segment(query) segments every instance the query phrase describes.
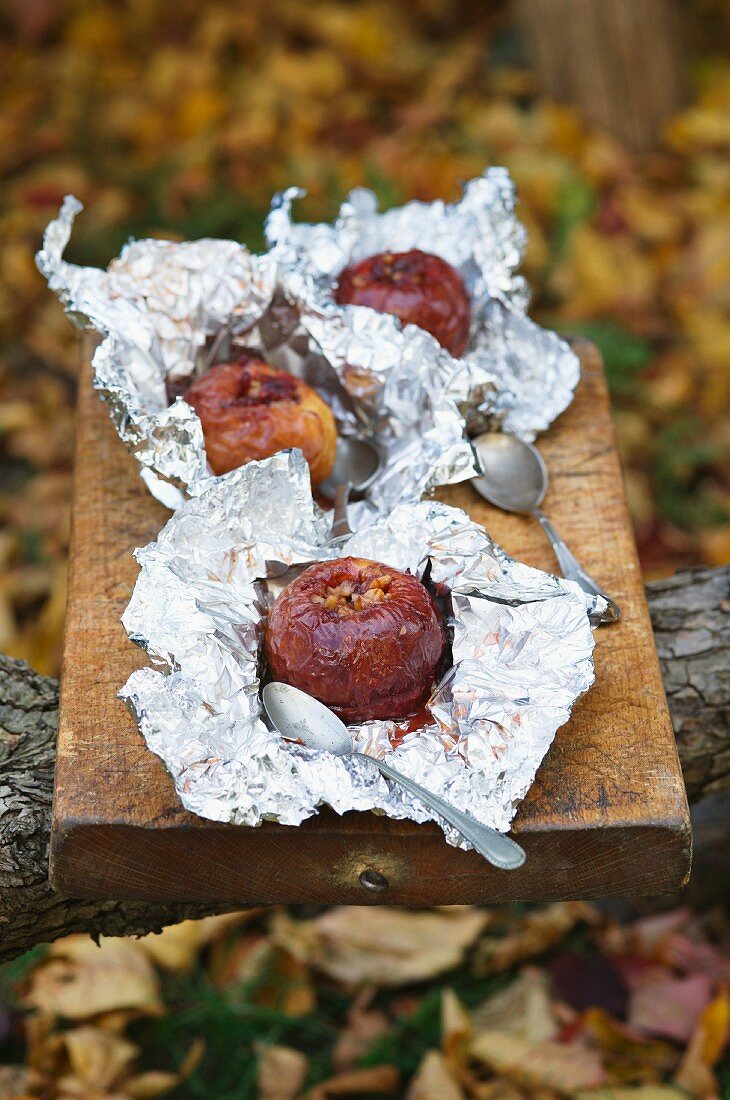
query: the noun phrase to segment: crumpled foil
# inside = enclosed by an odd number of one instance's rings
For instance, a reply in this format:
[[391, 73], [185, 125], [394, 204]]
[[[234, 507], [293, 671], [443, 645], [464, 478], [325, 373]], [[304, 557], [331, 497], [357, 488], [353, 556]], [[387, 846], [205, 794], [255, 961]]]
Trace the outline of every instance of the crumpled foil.
[[[460, 381], [458, 365], [420, 329], [401, 330], [392, 317], [376, 317], [365, 333], [362, 324], [343, 325], [340, 318], [303, 329], [297, 311], [277, 290], [277, 260], [271, 253], [258, 257], [236, 242], [206, 239], [182, 243], [154, 240], [134, 241], [105, 270], [71, 265], [62, 259], [80, 203], [68, 195], [57, 218], [48, 227], [36, 263], [71, 315], [106, 336], [93, 357], [94, 384], [108, 404], [117, 431], [142, 465], [142, 476], [156, 497], [173, 509], [206, 485], [210, 477], [199, 416], [179, 396], [194, 373], [244, 347], [258, 351], [266, 360], [299, 376], [319, 390], [333, 409], [340, 434], [367, 437], [378, 447], [384, 461], [380, 473], [353, 514], [362, 523], [406, 500], [417, 499], [432, 486], [460, 481], [477, 473], [456, 401], [466, 396], [466, 379]], [[367, 367], [367, 380], [353, 364]]]
[[[459, 271], [472, 300], [472, 321], [469, 347], [451, 376], [451, 393], [458, 402], [471, 434], [497, 427], [531, 441], [569, 405], [581, 371], [578, 358], [564, 340], [528, 319], [529, 290], [524, 279], [516, 273], [526, 244], [526, 233], [515, 214], [515, 188], [505, 168], [491, 168], [465, 185], [461, 201], [454, 203], [413, 201], [379, 214], [375, 194], [361, 187], [351, 192], [333, 224], [292, 223], [292, 202], [305, 193], [294, 186], [276, 196], [266, 223], [267, 241], [279, 264], [282, 285], [300, 313], [302, 325], [316, 338], [326, 357], [336, 362], [341, 354], [334, 317], [341, 331], [358, 329], [367, 335], [379, 315], [366, 307], [336, 306], [333, 289], [343, 267], [376, 253], [417, 248], [439, 255]], [[369, 365], [362, 353], [355, 361], [367, 370]]]
[[[130, 706], [148, 746], [165, 761], [184, 806], [207, 818], [253, 826], [269, 819], [296, 826], [326, 802], [338, 812], [375, 809], [397, 818], [440, 820], [397, 786], [390, 786], [367, 761], [341, 758], [283, 741], [263, 720], [260, 696], [263, 619], [282, 582], [263, 581], [267, 558], [292, 563], [354, 555], [375, 559], [421, 577], [430, 562], [432, 581], [451, 591], [453, 663], [428, 704], [433, 720], [418, 732], [407, 732], [404, 723], [372, 721], [350, 727], [356, 749], [374, 756], [388, 755], [395, 767], [490, 827], [506, 831], [559, 727], [568, 719], [574, 701], [594, 682], [592, 621], [605, 603], [590, 599], [573, 583], [528, 567], [509, 559], [463, 511], [432, 501], [402, 504], [337, 546], [328, 543], [328, 521], [312, 501], [307, 466], [300, 451], [288, 451], [241, 468], [214, 481], [173, 515], [155, 542], [135, 553], [141, 571], [122, 621], [130, 638], [145, 649], [153, 665], [134, 672], [120, 693]], [[469, 846], [452, 828], [438, 821], [451, 844]]]

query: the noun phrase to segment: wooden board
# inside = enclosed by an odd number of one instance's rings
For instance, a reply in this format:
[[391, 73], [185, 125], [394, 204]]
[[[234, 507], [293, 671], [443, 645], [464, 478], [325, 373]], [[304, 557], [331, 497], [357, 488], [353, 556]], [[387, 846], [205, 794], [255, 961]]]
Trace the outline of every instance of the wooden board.
[[[258, 829], [213, 823], [186, 813], [161, 762], [145, 746], [117, 691], [145, 656], [127, 640], [119, 621], [138, 572], [130, 551], [154, 538], [169, 514], [150, 497], [85, 372], [80, 389], [71, 565], [52, 832], [51, 879], [56, 889], [68, 895], [107, 898], [222, 901], [243, 905], [293, 902], [410, 904], [421, 905], [594, 897], [613, 894], [654, 894], [676, 889], [686, 878], [690, 866], [691, 836], [684, 787], [664, 695], [623, 488], [602, 367], [594, 347], [579, 344], [584, 373], [574, 403], [540, 443], [552, 477], [545, 510], [589, 572], [618, 600], [624, 614], [621, 623], [597, 631], [597, 682], [559, 733], [515, 821], [514, 832], [528, 852], [526, 864], [517, 872], [496, 871], [474, 853], [449, 848], [436, 825], [396, 821], [370, 813], [338, 815], [327, 809], [297, 828], [268, 824]], [[537, 567], [556, 569], [550, 550], [537, 523], [493, 510], [466, 484], [439, 493], [446, 502], [467, 508], [510, 553]], [[362, 873], [378, 872], [388, 885], [376, 893], [361, 883]]]

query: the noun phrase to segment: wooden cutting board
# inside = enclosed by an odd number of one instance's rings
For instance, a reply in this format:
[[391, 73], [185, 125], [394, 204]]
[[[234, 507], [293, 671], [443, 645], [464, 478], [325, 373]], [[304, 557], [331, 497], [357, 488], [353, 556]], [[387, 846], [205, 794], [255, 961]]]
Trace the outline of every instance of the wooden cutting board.
[[[570, 722], [559, 731], [513, 826], [529, 857], [520, 871], [499, 872], [475, 854], [448, 847], [438, 828], [355, 811], [342, 816], [326, 809], [297, 828], [268, 823], [259, 828], [220, 825], [185, 812], [161, 761], [148, 750], [117, 692], [145, 655], [128, 641], [119, 621], [138, 573], [130, 551], [154, 538], [169, 514], [151, 498], [90, 382], [88, 344], [79, 400], [71, 560], [52, 833], [51, 878], [55, 888], [66, 895], [114, 899], [218, 901], [243, 905], [296, 902], [430, 905], [653, 894], [674, 890], [687, 879], [691, 854], [691, 835], [685, 792], [661, 680], [626, 503], [602, 365], [594, 346], [581, 341], [582, 379], [571, 407], [539, 442], [552, 478], [545, 510], [588, 571], [619, 601], [623, 621], [597, 631], [595, 687], [577, 703]], [[440, 491], [440, 499], [468, 510], [510, 554], [546, 570], [557, 568], [537, 522], [495, 511], [466, 484]]]

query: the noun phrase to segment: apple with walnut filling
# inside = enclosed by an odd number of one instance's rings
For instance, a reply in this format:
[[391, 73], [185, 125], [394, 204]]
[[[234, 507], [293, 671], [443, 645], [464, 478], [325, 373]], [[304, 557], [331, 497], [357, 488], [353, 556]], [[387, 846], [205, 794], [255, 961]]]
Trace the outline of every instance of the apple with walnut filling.
[[183, 397], [195, 410], [201, 421], [209, 463], [215, 474], [223, 474], [253, 460], [265, 459], [283, 449], [297, 447], [302, 450], [310, 468], [312, 482], [315, 486], [328, 477], [333, 467], [337, 436], [337, 429], [331, 409], [315, 390], [300, 379], [251, 355], [243, 355], [232, 362], [217, 364], [187, 389]]
[[265, 631], [265, 652], [273, 677], [307, 692], [328, 706], [347, 723], [374, 719], [399, 719], [415, 712], [427, 701], [445, 649], [445, 624], [428, 590], [416, 577], [378, 562], [350, 557], [312, 565], [282, 591], [271, 609]]

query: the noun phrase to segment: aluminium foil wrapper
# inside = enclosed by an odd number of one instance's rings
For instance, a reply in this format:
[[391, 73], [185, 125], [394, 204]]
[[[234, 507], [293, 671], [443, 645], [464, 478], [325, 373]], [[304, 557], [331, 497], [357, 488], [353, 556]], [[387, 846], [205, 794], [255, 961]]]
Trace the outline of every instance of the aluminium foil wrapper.
[[[266, 223], [267, 243], [279, 266], [281, 283], [300, 314], [302, 325], [312, 334], [332, 363], [345, 362], [346, 333], [367, 329], [380, 315], [365, 307], [338, 306], [335, 300], [336, 281], [344, 267], [375, 254], [418, 249], [438, 255], [459, 271], [473, 304], [469, 345], [452, 377], [451, 394], [459, 404], [471, 435], [497, 427], [530, 440], [550, 425], [570, 403], [580, 375], [580, 362], [566, 341], [528, 318], [529, 292], [525, 279], [517, 273], [526, 243], [526, 234], [515, 213], [515, 189], [506, 169], [494, 167], [467, 183], [458, 203], [412, 201], [380, 213], [374, 193], [361, 187], [350, 192], [333, 223], [307, 224], [292, 221], [292, 204], [305, 193], [294, 186], [276, 196]], [[358, 362], [368, 372], [368, 362]]]
[[[489, 826], [506, 832], [558, 728], [568, 720], [574, 702], [594, 679], [592, 627], [605, 601], [588, 597], [573, 583], [512, 561], [464, 511], [433, 501], [402, 503], [343, 542], [329, 543], [329, 523], [312, 499], [307, 466], [300, 451], [286, 451], [264, 461], [251, 463], [211, 482], [172, 516], [155, 541], [135, 554], [141, 570], [122, 622], [130, 638], [146, 651], [152, 666], [135, 670], [120, 693], [129, 706], [150, 749], [165, 762], [185, 808], [210, 819], [254, 826], [268, 819], [295, 826], [327, 803], [337, 811], [372, 810], [417, 821], [438, 820], [421, 804], [383, 778], [366, 760], [338, 757], [285, 741], [265, 722], [260, 699], [264, 618], [283, 582], [265, 581], [267, 558], [290, 564], [350, 555], [369, 558], [422, 577], [428, 566], [432, 583], [450, 592], [449, 632], [453, 661], [429, 701], [430, 722], [413, 733], [397, 722], [371, 721], [349, 727], [355, 748], [372, 756], [387, 756], [400, 771]], [[468, 846], [452, 828], [438, 821], [451, 844]]]
[[392, 317], [374, 315], [344, 327], [334, 317], [331, 325], [302, 327], [300, 315], [278, 285], [279, 263], [272, 254], [255, 255], [238, 242], [207, 239], [181, 243], [158, 240], [131, 241], [106, 270], [73, 265], [62, 258], [81, 204], [70, 195], [47, 230], [36, 263], [74, 320], [95, 329], [104, 337], [93, 358], [94, 385], [107, 403], [119, 435], [140, 462], [145, 481], [155, 495], [172, 509], [202, 489], [212, 476], [207, 463], [201, 423], [195, 411], [181, 397], [188, 383], [213, 364], [246, 349], [302, 378], [318, 390], [334, 411], [339, 434], [365, 437], [375, 444], [383, 459], [382, 468], [355, 513], [362, 523], [385, 513], [403, 501], [417, 499], [434, 486], [460, 481], [477, 473], [458, 405], [467, 392], [457, 364], [421, 329], [402, 330]]

